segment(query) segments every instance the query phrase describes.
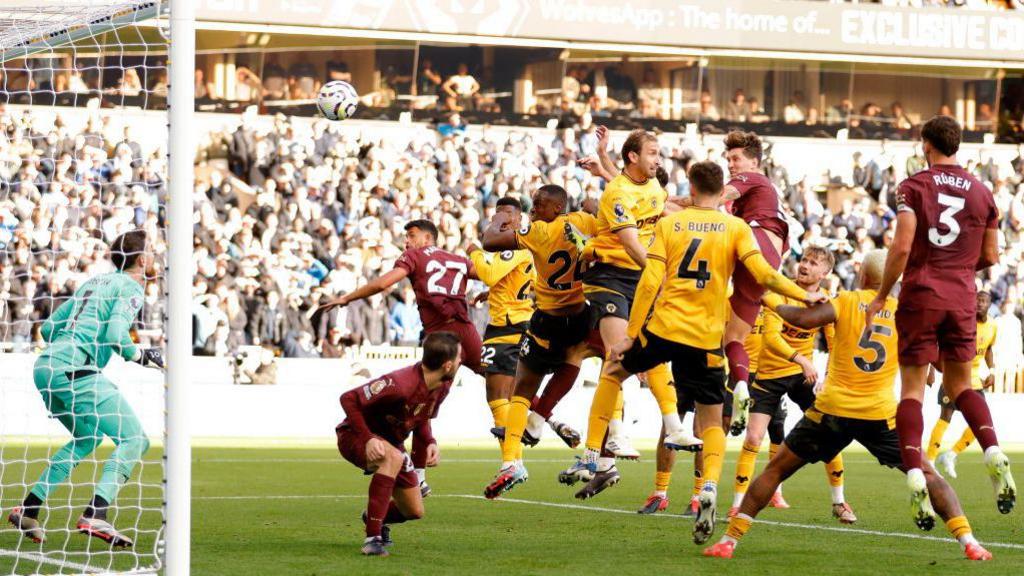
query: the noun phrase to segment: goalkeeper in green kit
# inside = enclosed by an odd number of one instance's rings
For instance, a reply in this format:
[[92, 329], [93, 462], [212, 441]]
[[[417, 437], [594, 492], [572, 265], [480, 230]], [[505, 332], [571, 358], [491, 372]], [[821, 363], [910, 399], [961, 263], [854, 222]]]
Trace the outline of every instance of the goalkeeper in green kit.
[[46, 540], [38, 515], [50, 492], [68, 478], [75, 466], [88, 456], [109, 436], [116, 447], [104, 466], [92, 500], [76, 524], [78, 531], [103, 540], [115, 547], [131, 547], [132, 540], [119, 532], [107, 520], [108, 509], [150, 445], [140, 421], [118, 389], [102, 372], [113, 354], [148, 367], [164, 368], [160, 349], [140, 349], [133, 343], [129, 330], [143, 303], [147, 271], [153, 266], [153, 258], [144, 230], [134, 230], [117, 237], [110, 247], [110, 258], [116, 271], [92, 278], [77, 289], [74, 295], [54, 312], [42, 325], [42, 336], [49, 344], [34, 364], [34, 382], [50, 414], [64, 425], [73, 438], [56, 453], [21, 505], [12, 511], [7, 519], [36, 544]]

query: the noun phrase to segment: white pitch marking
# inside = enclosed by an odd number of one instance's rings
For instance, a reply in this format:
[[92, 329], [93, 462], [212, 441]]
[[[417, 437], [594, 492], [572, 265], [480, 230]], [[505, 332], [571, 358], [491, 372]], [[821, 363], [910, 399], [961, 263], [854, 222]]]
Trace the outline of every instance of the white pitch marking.
[[62, 568], [67, 567], [83, 572], [98, 573], [103, 572], [104, 570], [84, 564], [63, 560], [58, 560], [52, 559], [40, 554], [29, 552], [24, 552], [13, 550], [9, 550], [0, 548], [0, 557], [10, 557], [21, 558], [33, 562], [54, 565]]

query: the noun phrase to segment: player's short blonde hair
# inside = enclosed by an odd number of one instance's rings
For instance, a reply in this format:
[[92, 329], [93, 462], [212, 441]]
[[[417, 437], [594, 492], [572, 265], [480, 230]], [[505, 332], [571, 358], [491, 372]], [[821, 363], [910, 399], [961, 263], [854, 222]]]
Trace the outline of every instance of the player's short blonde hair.
[[861, 274], [863, 275], [864, 283], [869, 285], [880, 283], [882, 279], [888, 252], [887, 249], [877, 249], [868, 252], [864, 257], [861, 267]]

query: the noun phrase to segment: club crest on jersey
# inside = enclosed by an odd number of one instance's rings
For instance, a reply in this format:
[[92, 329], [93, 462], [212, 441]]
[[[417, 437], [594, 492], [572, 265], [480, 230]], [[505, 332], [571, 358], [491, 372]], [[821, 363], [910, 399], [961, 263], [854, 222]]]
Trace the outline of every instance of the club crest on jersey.
[[616, 203], [613, 207], [616, 222], [623, 223], [628, 221], [628, 217], [626, 215], [624, 207], [620, 203]]
[[617, 306], [613, 303], [607, 303], [606, 305], [606, 309], [607, 313], [612, 314], [614, 314], [617, 310]]
[[507, 250], [500, 253], [500, 258], [505, 261], [510, 261], [513, 259], [514, 255], [513, 251], [509, 250]]
[[140, 299], [136, 296], [131, 296], [129, 300], [129, 305], [132, 310], [138, 310], [142, 307], [142, 303]]
[[528, 222], [528, 223], [523, 226], [519, 229], [519, 234], [522, 235], [526, 235], [530, 232], [532, 224]]
[[652, 198], [651, 201], [651, 206], [652, 208], [656, 208], [657, 206], [657, 200], [656, 198]]
[[364, 393], [367, 399], [381, 392], [388, 384], [388, 382], [384, 380], [379, 380], [369, 384], [364, 387]]

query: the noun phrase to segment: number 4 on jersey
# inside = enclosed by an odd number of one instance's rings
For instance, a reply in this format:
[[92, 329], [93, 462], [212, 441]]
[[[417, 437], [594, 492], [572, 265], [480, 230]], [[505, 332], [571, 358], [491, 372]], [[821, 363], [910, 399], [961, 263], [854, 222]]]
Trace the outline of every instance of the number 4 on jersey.
[[698, 260], [696, 263], [696, 270], [690, 268], [698, 249], [702, 241], [700, 238], [694, 238], [691, 242], [685, 254], [679, 267], [677, 277], [685, 279], [691, 279], [695, 280], [697, 289], [704, 289], [707, 283], [711, 278], [711, 273], [709, 272], [707, 260]]

